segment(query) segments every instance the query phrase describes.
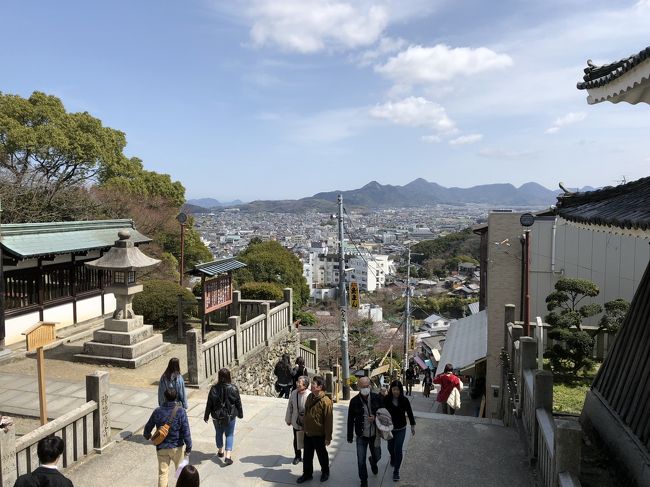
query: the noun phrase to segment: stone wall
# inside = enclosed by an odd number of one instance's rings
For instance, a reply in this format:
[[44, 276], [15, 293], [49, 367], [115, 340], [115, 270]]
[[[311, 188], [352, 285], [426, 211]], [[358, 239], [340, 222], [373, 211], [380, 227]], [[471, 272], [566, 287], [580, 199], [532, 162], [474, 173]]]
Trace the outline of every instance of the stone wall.
[[231, 371], [233, 383], [237, 385], [241, 394], [277, 397], [274, 386], [276, 378], [273, 372], [276, 364], [284, 353], [290, 354], [292, 365], [296, 359], [299, 343], [299, 335], [292, 329], [289, 333], [283, 334], [271, 343], [268, 348], [249, 358], [242, 364], [232, 367]]

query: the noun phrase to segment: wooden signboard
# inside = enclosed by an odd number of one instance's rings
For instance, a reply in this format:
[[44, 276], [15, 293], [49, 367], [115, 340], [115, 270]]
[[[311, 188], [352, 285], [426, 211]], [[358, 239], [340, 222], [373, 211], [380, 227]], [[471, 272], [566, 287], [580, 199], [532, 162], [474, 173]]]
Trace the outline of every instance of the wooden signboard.
[[40, 411], [40, 418], [42, 426], [47, 423], [47, 414], [46, 391], [45, 387], [44, 354], [43, 347], [56, 339], [56, 335], [55, 331], [56, 323], [50, 322], [39, 322], [27, 329], [23, 334], [26, 335], [26, 343], [27, 351], [37, 351], [37, 361]]
[[204, 280], [204, 315], [226, 306], [232, 303], [232, 290], [231, 273]]
[[386, 364], [376, 368], [371, 372], [369, 377], [374, 377], [380, 374], [387, 373], [390, 369], [390, 364]]

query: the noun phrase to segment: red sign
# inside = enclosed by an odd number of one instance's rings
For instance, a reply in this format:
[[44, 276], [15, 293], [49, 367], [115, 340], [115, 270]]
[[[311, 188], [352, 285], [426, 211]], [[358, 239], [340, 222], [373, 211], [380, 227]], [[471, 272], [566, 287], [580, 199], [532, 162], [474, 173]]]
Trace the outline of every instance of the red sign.
[[230, 274], [226, 274], [204, 281], [204, 313], [206, 314], [226, 306], [232, 302], [232, 287], [231, 276]]

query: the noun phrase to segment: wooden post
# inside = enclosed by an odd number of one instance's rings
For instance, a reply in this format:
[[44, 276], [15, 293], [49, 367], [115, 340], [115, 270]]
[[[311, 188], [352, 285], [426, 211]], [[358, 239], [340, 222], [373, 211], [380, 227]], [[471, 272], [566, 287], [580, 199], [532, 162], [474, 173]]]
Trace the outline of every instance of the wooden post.
[[45, 425], [48, 422], [47, 413], [46, 388], [45, 383], [45, 365], [44, 350], [42, 346], [37, 349], [37, 360], [38, 378], [39, 400], [40, 419], [41, 425]]

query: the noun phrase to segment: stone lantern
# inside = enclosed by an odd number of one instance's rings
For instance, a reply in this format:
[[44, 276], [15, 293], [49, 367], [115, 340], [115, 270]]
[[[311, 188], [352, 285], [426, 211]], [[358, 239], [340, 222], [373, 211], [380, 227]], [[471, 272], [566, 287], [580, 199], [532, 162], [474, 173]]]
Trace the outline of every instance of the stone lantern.
[[144, 364], [165, 353], [169, 345], [163, 342], [161, 334], [153, 334], [153, 325], [144, 325], [142, 316], [134, 314], [132, 304], [134, 295], [142, 291], [144, 287], [136, 282], [137, 272], [158, 265], [160, 260], [148, 257], [130, 241], [130, 233], [125, 229], [118, 233], [119, 239], [107, 253], [98, 259], [85, 263], [89, 267], [111, 272], [111, 282], [106, 291], [115, 295], [116, 308], [111, 317], [104, 320], [104, 328], [94, 332], [93, 340], [85, 343], [83, 353], [75, 355], [76, 360], [86, 362], [134, 368]]

